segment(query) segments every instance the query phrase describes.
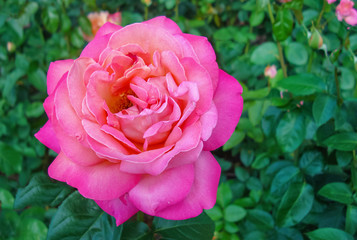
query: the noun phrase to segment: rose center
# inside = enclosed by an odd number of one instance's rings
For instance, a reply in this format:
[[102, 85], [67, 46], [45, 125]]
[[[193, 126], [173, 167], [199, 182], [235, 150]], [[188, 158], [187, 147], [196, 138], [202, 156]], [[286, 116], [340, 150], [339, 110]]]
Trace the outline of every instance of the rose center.
[[112, 113], [116, 113], [129, 108], [134, 105], [132, 103], [127, 97], [129, 95], [135, 95], [135, 93], [130, 89], [120, 93], [116, 96], [111, 99], [109, 103], [108, 101], [107, 104], [109, 108]]

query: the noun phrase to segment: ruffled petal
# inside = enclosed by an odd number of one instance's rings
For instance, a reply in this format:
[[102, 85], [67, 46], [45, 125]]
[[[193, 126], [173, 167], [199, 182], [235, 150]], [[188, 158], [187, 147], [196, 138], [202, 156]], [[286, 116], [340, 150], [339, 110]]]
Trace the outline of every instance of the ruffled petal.
[[159, 16], [144, 22], [142, 23], [147, 24], [162, 28], [171, 33], [172, 34], [178, 34], [182, 33], [181, 29], [179, 27], [175, 22], [168, 18], [163, 16]]
[[57, 153], [59, 153], [61, 149], [59, 143], [59, 142], [51, 124], [50, 121], [47, 121], [45, 125], [35, 134], [35, 137], [42, 143], [46, 146], [51, 149]]
[[150, 175], [143, 177], [139, 183], [129, 192], [129, 200], [140, 210], [146, 213], [151, 215], [155, 215], [159, 211], [167, 207], [175, 204], [183, 200], [187, 195], [190, 191], [194, 178], [194, 169], [192, 164], [190, 164], [168, 170], [157, 176], [150, 176]]
[[62, 151], [52, 163], [49, 167], [48, 172], [50, 177], [60, 181], [66, 182], [71, 186], [77, 188], [78, 190], [84, 197], [97, 200], [110, 200], [118, 198], [133, 188], [140, 180], [140, 176], [131, 174], [124, 173], [120, 171], [120, 164], [113, 164], [107, 161], [91, 166], [81, 166], [76, 164], [66, 157]]
[[213, 131], [211, 136], [204, 144], [204, 150], [211, 151], [216, 149], [221, 146], [229, 139], [235, 128], [240, 118], [243, 108], [243, 100], [241, 96], [243, 90], [237, 80], [228, 74], [221, 70], [220, 69], [219, 82], [213, 100], [217, 108], [218, 116], [217, 124]]
[[63, 75], [70, 70], [71, 67], [74, 61], [73, 59], [70, 59], [66, 60], [61, 60], [53, 62], [51, 62], [47, 73], [47, 91], [48, 95], [51, 95], [55, 89]]
[[172, 220], [181, 220], [198, 216], [200, 213], [201, 215], [203, 209], [209, 209], [213, 207], [216, 201], [216, 195], [219, 182], [220, 174], [221, 170], [218, 163], [210, 152], [203, 151], [194, 165], [195, 171], [194, 175], [195, 179], [190, 192], [184, 200], [175, 205], [171, 206], [167, 206], [166, 208], [156, 212], [155, 215], [156, 216]]
[[98, 205], [101, 208], [110, 215], [114, 217], [115, 217], [117, 226], [121, 225], [123, 223], [131, 217], [136, 213], [138, 212], [138, 210], [127, 198], [125, 194], [123, 197], [117, 199], [109, 200], [102, 200], [104, 201], [97, 200], [95, 201]]

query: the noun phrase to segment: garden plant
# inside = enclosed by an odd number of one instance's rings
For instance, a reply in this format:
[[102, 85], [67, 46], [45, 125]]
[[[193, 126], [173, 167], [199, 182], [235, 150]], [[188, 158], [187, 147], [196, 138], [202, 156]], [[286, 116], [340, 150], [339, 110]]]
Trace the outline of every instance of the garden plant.
[[143, 240], [157, 239], [240, 240], [350, 240], [357, 239], [357, 11], [357, 1], [349, 0], [63, 0], [0, 0], [0, 240], [64, 239]]

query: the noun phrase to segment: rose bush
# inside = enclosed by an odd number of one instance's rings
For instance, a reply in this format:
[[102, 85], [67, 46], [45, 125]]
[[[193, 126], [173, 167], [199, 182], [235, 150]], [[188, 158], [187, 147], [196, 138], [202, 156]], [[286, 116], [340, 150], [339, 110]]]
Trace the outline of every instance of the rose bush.
[[78, 59], [57, 61], [50, 64], [47, 76], [47, 88], [48, 96], [44, 103], [44, 107], [49, 119], [36, 135], [41, 142], [59, 154], [49, 167], [49, 175], [54, 179], [65, 182], [74, 187], [85, 197], [92, 199], [105, 211], [115, 217], [118, 225], [122, 223], [138, 211], [168, 219], [178, 220], [198, 216], [203, 210], [214, 206], [220, 174], [220, 167], [210, 151], [222, 146], [229, 138], [238, 122], [243, 108], [242, 89], [237, 80], [218, 68], [213, 48], [206, 38], [182, 33], [179, 27], [172, 21], [164, 17], [158, 17], [151, 20], [122, 27], [111, 23], [106, 23], [98, 32], [95, 37], [84, 49]]

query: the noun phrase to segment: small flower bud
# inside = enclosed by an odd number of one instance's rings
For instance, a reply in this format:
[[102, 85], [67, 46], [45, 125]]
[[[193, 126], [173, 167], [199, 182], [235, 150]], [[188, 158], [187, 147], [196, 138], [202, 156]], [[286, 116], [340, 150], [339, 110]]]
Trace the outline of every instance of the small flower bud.
[[312, 47], [314, 49], [319, 49], [321, 48], [323, 44], [323, 40], [319, 32], [317, 31], [319, 30], [313, 29], [311, 35], [309, 39], [309, 43], [310, 47]]
[[13, 52], [15, 51], [16, 47], [14, 43], [12, 42], [7, 42], [7, 48], [8, 52], [12, 53]]
[[264, 73], [264, 74], [266, 77], [273, 78], [276, 76], [277, 72], [276, 66], [275, 65], [269, 66], [269, 65], [265, 68]]

